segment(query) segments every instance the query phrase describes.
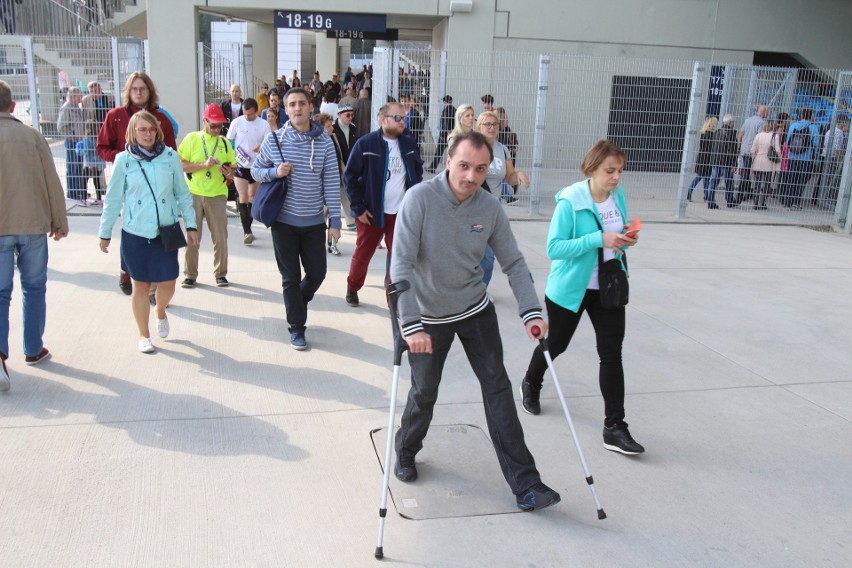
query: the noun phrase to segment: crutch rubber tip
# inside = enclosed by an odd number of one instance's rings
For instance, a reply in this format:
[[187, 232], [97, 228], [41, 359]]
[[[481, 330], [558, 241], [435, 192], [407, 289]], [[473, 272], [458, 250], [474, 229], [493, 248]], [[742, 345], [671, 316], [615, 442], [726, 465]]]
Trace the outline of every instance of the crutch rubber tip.
[[380, 547], [376, 547], [376, 550], [374, 555], [376, 559], [383, 559], [383, 547], [379, 546]]
[[598, 512], [598, 518], [599, 520], [603, 520], [607, 518], [607, 516], [603, 509], [598, 509], [597, 514]]

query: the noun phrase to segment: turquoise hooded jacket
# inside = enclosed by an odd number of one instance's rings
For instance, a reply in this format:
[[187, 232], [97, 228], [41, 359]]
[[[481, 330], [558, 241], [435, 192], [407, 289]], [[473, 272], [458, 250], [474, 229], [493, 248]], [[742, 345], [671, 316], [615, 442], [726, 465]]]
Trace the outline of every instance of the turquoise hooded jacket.
[[[564, 188], [557, 193], [555, 197], [557, 203], [548, 233], [547, 253], [552, 262], [545, 290], [547, 298], [562, 307], [575, 312], [579, 309], [598, 258], [598, 250], [603, 247], [603, 232], [595, 218], [600, 216], [590, 192], [588, 179]], [[624, 188], [620, 185], [611, 193], [623, 219], [628, 220]]]

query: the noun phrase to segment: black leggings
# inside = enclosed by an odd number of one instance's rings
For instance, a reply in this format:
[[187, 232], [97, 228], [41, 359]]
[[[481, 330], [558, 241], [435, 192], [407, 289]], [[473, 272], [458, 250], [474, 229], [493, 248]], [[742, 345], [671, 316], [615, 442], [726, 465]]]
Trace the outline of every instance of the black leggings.
[[[577, 313], [562, 307], [545, 297], [549, 327], [547, 340], [550, 353], [553, 359], [566, 350], [580, 321], [583, 311], [587, 312], [595, 330], [597, 349], [600, 358], [599, 375], [599, 385], [605, 404], [605, 426], [612, 426], [623, 422], [625, 416], [624, 405], [624, 374], [622, 364], [622, 346], [625, 330], [625, 308], [613, 309], [606, 309], [601, 306], [598, 289], [587, 289]], [[525, 378], [534, 387], [541, 388], [547, 365], [542, 350], [538, 346], [532, 355]]]

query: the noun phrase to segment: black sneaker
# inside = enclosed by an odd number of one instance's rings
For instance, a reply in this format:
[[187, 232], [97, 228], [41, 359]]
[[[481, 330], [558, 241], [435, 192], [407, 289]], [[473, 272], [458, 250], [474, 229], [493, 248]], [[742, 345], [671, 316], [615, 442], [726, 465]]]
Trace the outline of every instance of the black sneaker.
[[196, 285], [196, 280], [191, 278], [186, 278], [181, 282], [181, 287], [186, 288], [192, 288]]
[[292, 348], [296, 350], [301, 351], [307, 349], [307, 344], [304, 330], [299, 330], [295, 331], [291, 331], [290, 336], [290, 343]]
[[132, 282], [129, 274], [125, 272], [120, 272], [119, 287], [125, 295], [132, 295]]
[[414, 456], [402, 455], [398, 455], [394, 468], [394, 474], [400, 481], [407, 482], [412, 482], [416, 480], [418, 475], [415, 463]]
[[612, 427], [604, 427], [603, 434], [603, 447], [609, 450], [621, 453], [627, 455], [637, 455], [643, 453], [645, 450], [643, 446], [635, 441], [629, 432], [627, 423], [623, 422]]
[[532, 511], [545, 508], [556, 504], [560, 502], [561, 498], [559, 494], [541, 482], [537, 482], [536, 484], [516, 496], [517, 507], [524, 511]]
[[347, 289], [346, 298], [346, 303], [350, 306], [355, 307], [359, 306], [359, 299], [357, 291], [354, 291], [348, 288]]
[[540, 387], [536, 388], [525, 380], [523, 380], [519, 388], [522, 399], [522, 407], [525, 412], [531, 415], [539, 415], [541, 410], [540, 405]]
[[216, 283], [218, 287], [225, 287], [229, 286], [229, 281], [223, 276], [221, 276], [216, 278]]

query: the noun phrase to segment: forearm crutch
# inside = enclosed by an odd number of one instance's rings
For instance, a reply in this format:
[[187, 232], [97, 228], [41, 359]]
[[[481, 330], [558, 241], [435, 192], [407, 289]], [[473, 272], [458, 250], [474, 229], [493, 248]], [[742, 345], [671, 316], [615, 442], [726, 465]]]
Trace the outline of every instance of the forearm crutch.
[[410, 285], [408, 281], [403, 280], [389, 284], [386, 288], [391, 319], [394, 332], [394, 358], [393, 375], [391, 391], [384, 465], [384, 472], [381, 491], [377, 545], [375, 551], [375, 559], [383, 559], [383, 539], [384, 523], [387, 512], [387, 502], [391, 464], [391, 460], [399, 375], [402, 355], [408, 348], [408, 344], [403, 338], [398, 326], [397, 313], [397, 302], [399, 294], [409, 289]]
[[596, 506], [597, 510], [598, 519], [602, 520], [606, 518], [606, 514], [603, 509], [596, 493], [592, 476], [590, 473], [583, 454], [567, 404], [560, 386], [546, 340], [538, 326], [533, 326], [530, 331], [538, 340], [549, 369], [569, 427], [571, 432], [576, 449], [585, 475], [585, 479], [588, 484]]

